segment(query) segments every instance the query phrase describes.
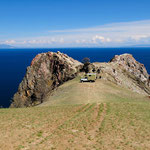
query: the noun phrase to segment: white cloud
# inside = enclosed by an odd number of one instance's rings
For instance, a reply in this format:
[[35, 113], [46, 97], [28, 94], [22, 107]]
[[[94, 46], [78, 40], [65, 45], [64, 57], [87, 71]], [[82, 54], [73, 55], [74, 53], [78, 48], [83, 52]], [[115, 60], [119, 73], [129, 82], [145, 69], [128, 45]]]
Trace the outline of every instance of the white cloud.
[[102, 42], [103, 43], [107, 42], [111, 42], [111, 39], [110, 38], [106, 38], [102, 36], [97, 35], [92, 38], [93, 43], [97, 43]]
[[150, 31], [147, 30], [150, 29], [150, 20], [143, 20], [145, 21], [141, 21], [127, 22], [115, 23], [107, 24], [100, 26], [88, 28], [73, 29], [59, 30], [50, 30], [49, 33], [76, 33], [83, 32], [81, 33], [94, 32], [103, 32], [101, 33], [106, 32], [104, 33], [109, 32], [124, 32], [131, 31], [132, 33], [136, 31], [137, 32], [141, 33], [141, 31], [148, 31], [146, 32], [150, 33]]
[[7, 40], [3, 43], [8, 44], [15, 44], [17, 42], [14, 40]]
[[142, 21], [128, 22], [116, 23], [108, 24], [101, 26], [93, 27], [89, 28], [77, 29], [57, 30], [53, 30], [49, 31], [47, 36], [43, 36], [28, 38], [22, 38], [11, 40], [7, 40], [3, 42], [3, 43], [7, 44], [36, 47], [40, 46], [51, 47], [67, 47], [71, 46], [75, 47], [88, 46], [127, 46], [138, 44], [149, 44], [150, 42], [150, 20], [146, 20]]
[[150, 38], [150, 35], [133, 35], [135, 36], [131, 36], [131, 40], [132, 39], [136, 41], [140, 41], [141, 39], [145, 39]]

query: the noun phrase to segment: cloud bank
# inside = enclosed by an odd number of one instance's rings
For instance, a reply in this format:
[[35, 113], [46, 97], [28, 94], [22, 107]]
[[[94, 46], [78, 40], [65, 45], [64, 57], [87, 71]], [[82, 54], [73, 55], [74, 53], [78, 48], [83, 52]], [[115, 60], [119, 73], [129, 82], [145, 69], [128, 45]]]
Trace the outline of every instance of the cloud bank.
[[47, 31], [47, 35], [46, 36], [42, 35], [38, 37], [21, 38], [17, 39], [9, 39], [4, 41], [0, 41], [0, 43], [14, 45], [12, 46], [29, 47], [111, 47], [124, 46], [141, 45], [145, 45], [149, 44], [150, 46], [150, 20], [145, 20], [143, 21], [128, 22], [116, 23], [108, 24], [101, 26], [94, 27], [88, 28], [77, 29], [57, 30], [51, 30]]

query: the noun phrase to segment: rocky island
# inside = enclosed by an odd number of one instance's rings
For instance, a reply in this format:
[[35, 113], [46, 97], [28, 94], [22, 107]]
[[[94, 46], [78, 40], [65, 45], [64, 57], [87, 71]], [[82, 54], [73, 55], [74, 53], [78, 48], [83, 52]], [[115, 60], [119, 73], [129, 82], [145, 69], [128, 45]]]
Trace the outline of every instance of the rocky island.
[[[44, 102], [47, 95], [51, 93], [58, 87], [67, 81], [73, 79], [82, 74], [82, 69], [84, 65], [80, 62], [72, 58], [67, 55], [60, 52], [55, 53], [53, 52], [43, 53], [39, 54], [32, 60], [31, 64], [27, 69], [26, 74], [23, 80], [20, 84], [18, 90], [14, 96], [10, 107], [26, 107], [38, 105]], [[124, 54], [115, 56], [107, 63], [99, 63], [101, 62], [90, 63], [88, 67], [90, 73], [97, 73], [98, 80], [108, 81], [122, 87], [129, 89], [134, 92], [142, 95], [149, 96], [150, 94], [150, 77], [145, 68], [144, 65], [135, 60], [131, 54]]]

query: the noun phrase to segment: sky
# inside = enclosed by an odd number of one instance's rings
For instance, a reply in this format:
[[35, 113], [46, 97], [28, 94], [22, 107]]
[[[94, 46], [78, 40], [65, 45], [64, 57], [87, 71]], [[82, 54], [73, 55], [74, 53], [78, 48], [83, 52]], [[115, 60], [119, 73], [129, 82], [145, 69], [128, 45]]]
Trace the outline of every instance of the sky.
[[11, 45], [17, 47], [60, 47], [112, 47], [144, 45], [150, 45], [150, 0], [0, 0], [0, 44], [6, 44]]

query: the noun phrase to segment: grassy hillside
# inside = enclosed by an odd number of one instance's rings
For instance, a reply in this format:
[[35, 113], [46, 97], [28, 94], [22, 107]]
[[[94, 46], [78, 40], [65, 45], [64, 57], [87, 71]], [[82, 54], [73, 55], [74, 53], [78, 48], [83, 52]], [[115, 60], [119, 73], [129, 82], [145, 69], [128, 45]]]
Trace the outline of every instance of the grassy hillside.
[[67, 82], [62, 85], [55, 91], [50, 95], [46, 97], [45, 102], [40, 106], [59, 105], [65, 105], [72, 104], [70, 105], [77, 104], [95, 103], [108, 102], [126, 102], [130, 101], [135, 102], [143, 100], [150, 100], [143, 95], [133, 92], [130, 90], [126, 88], [124, 88], [113, 83], [105, 80], [97, 79], [96, 82], [92, 83], [88, 82], [80, 83], [79, 77], [78, 77], [73, 80]]
[[40, 107], [12, 109], [0, 109], [0, 149], [5, 150], [18, 150], [22, 149], [39, 150], [48, 150], [56, 149], [60, 150], [79, 149], [85, 149], [89, 150], [94, 149], [114, 150], [118, 149], [123, 150], [149, 150], [150, 148], [150, 100], [143, 96], [132, 92], [127, 89], [121, 88], [114, 84], [99, 80], [94, 83], [86, 83], [80, 84], [78, 79], [76, 79], [67, 82], [58, 88], [52, 95], [47, 97], [47, 102], [43, 103]]

